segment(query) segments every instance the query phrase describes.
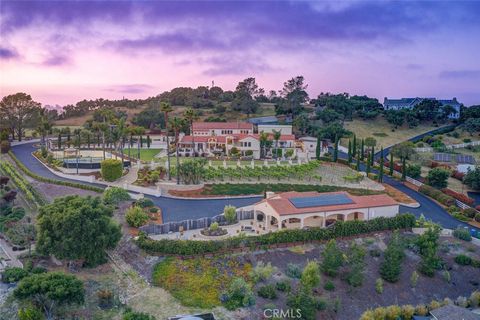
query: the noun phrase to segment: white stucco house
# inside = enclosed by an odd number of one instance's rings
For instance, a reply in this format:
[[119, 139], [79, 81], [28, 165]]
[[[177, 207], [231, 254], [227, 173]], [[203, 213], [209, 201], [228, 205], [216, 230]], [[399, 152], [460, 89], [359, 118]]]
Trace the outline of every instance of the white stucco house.
[[378, 217], [393, 217], [399, 213], [399, 204], [392, 198], [386, 194], [362, 196], [355, 196], [345, 192], [332, 192], [328, 193], [308, 192], [286, 192], [277, 194], [267, 194], [267, 198], [253, 205], [255, 223], [260, 227], [268, 231], [272, 231], [284, 229], [300, 229], [308, 227], [327, 227], [337, 221], [360, 220], [369, 220]]

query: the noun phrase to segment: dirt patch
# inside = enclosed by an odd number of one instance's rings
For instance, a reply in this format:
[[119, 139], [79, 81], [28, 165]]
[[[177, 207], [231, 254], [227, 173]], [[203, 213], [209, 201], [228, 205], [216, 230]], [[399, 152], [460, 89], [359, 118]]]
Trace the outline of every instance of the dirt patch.
[[406, 204], [416, 204], [417, 202], [413, 199], [404, 193], [398, 190], [387, 184], [382, 184], [385, 188], [385, 192], [391, 197], [398, 202]]
[[48, 202], [53, 202], [54, 198], [61, 197], [70, 195], [91, 196], [99, 196], [100, 194], [96, 192], [67, 186], [52, 184], [41, 182], [36, 180], [32, 180], [31, 183], [37, 190], [44, 195]]

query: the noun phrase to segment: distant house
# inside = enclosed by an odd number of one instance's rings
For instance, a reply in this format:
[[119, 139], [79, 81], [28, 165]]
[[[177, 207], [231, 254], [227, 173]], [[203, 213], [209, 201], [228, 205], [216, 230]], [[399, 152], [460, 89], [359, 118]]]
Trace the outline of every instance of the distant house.
[[241, 122], [194, 122], [192, 126], [193, 128], [193, 136], [224, 136], [234, 134], [253, 134], [253, 126], [251, 123]]
[[439, 102], [443, 106], [449, 105], [455, 109], [456, 111], [448, 116], [451, 119], [458, 119], [460, 116], [460, 109], [463, 104], [459, 103], [455, 97], [450, 100], [438, 100], [435, 98], [418, 98], [420, 97], [412, 98], [389, 99], [385, 96], [383, 105], [385, 110], [393, 110], [412, 109], [423, 101], [426, 100], [435, 100]]

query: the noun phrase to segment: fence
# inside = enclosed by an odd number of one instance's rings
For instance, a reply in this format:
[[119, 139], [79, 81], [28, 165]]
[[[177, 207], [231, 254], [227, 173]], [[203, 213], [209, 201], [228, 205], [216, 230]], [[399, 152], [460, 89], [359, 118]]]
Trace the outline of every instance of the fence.
[[[465, 148], [469, 146], [475, 146], [480, 145], [480, 141], [473, 141], [471, 142], [458, 144], [448, 145], [445, 146], [445, 149], [449, 150], [450, 149], [454, 149]], [[415, 151], [420, 152], [433, 152], [434, 150], [434, 148], [430, 147], [418, 147], [420, 148], [415, 148]]]
[[[159, 225], [160, 224], [151, 224], [140, 227], [140, 231], [142, 231], [148, 234], [152, 234], [156, 235], [161, 234], [167, 234], [171, 232], [175, 232], [200, 229], [208, 228], [213, 222], [217, 222], [220, 225], [225, 225], [226, 223], [225, 215], [221, 214], [213, 217], [207, 217], [194, 220], [193, 219], [176, 222], [170, 222]], [[254, 219], [254, 210], [237, 209], [237, 220], [249, 220]]]

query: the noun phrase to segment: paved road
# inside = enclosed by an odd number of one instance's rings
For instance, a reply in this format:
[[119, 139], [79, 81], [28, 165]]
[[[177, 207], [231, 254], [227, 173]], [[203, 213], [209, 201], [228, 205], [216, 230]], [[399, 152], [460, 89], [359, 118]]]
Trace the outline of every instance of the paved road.
[[[420, 204], [420, 208], [413, 208], [402, 206], [400, 206], [400, 212], [405, 213], [409, 212], [415, 214], [418, 218], [422, 213], [427, 220], [431, 220], [446, 228], [453, 229], [459, 226], [466, 227], [480, 231], [480, 229], [469, 225], [454, 218], [444, 209], [434, 201], [422, 194], [407, 187], [401, 182], [386, 175], [384, 175], [383, 182], [397, 189], [411, 197]], [[348, 159], [348, 155], [342, 152], [339, 152], [339, 158]], [[363, 163], [360, 170], [365, 171], [366, 167]], [[372, 169], [372, 172], [378, 173], [376, 170]]]
[[[163, 217], [163, 222], [177, 221], [181, 220], [215, 216], [222, 212], [225, 205], [232, 205], [238, 207], [250, 205], [259, 201], [262, 197], [257, 197], [238, 199], [205, 200], [183, 199], [177, 199], [162, 197], [147, 196], [145, 196], [153, 200], [157, 206], [162, 209]], [[16, 156], [28, 169], [37, 174], [44, 177], [65, 181], [71, 181], [77, 183], [83, 183], [75, 180], [62, 178], [55, 175], [36, 159], [31, 154], [35, 149], [32, 142], [28, 144], [13, 146], [12, 150]], [[95, 185], [105, 189], [105, 186], [96, 184]], [[84, 184], [89, 184], [85, 182]]]
[[[232, 205], [238, 207], [249, 205], [259, 201], [260, 197], [237, 199], [205, 200], [183, 199], [175, 199], [163, 197], [159, 197], [147, 196], [151, 199], [162, 209], [164, 222], [177, 221], [199, 218], [209, 216], [214, 216], [222, 212], [225, 205]], [[454, 228], [458, 226], [465, 226], [472, 227], [455, 219], [451, 216], [438, 204], [422, 194], [408, 188], [398, 181], [385, 176], [384, 182], [407, 194], [422, 205], [418, 208], [400, 207], [400, 212], [410, 212], [414, 214], [418, 217], [423, 213], [426, 218], [438, 223], [447, 228]], [[47, 169], [30, 154], [35, 150], [32, 144], [25, 144], [12, 147], [12, 149], [15, 154], [25, 165], [29, 169], [39, 175], [60, 180], [68, 180], [56, 176]], [[339, 157], [348, 158], [345, 153], [339, 152]], [[366, 169], [363, 166], [362, 170]], [[79, 181], [69, 180], [75, 182]]]

